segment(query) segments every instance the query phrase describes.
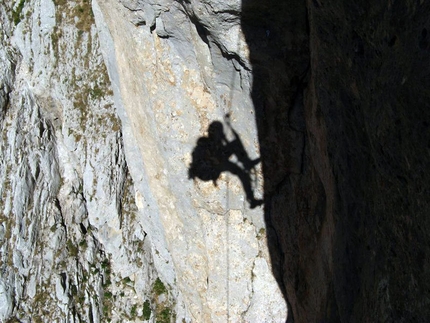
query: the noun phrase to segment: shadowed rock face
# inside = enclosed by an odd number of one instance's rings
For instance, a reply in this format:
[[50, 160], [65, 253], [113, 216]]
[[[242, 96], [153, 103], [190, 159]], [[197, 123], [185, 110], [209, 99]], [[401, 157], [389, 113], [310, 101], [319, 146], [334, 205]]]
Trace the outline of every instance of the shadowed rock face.
[[428, 219], [429, 174], [425, 171], [429, 161], [430, 136], [428, 127], [430, 118], [429, 101], [430, 50], [428, 39], [430, 5], [423, 2], [370, 3], [361, 1], [349, 4], [339, 1], [264, 1], [242, 0], [242, 25], [249, 47], [254, 76], [252, 96], [255, 104], [265, 183], [265, 219], [272, 229], [269, 239], [272, 261], [277, 279], [291, 306], [295, 322], [424, 322], [429, 320], [429, 245]]
[[428, 256], [428, 203], [422, 198], [428, 195], [429, 176], [424, 169], [429, 159], [429, 133], [427, 127], [430, 113], [428, 109], [429, 51], [422, 43], [424, 29], [428, 26], [429, 5], [414, 3], [408, 5], [375, 3], [371, 5], [360, 3], [337, 11], [336, 7], [328, 8], [311, 6], [310, 10], [312, 17], [311, 44], [319, 44], [312, 55], [315, 72], [316, 98], [320, 103], [322, 115], [326, 122], [329, 141], [328, 152], [337, 186], [337, 199], [335, 212], [336, 228], [334, 255], [334, 284], [340, 319], [344, 321], [360, 322], [367, 321], [429, 321], [429, 309]]

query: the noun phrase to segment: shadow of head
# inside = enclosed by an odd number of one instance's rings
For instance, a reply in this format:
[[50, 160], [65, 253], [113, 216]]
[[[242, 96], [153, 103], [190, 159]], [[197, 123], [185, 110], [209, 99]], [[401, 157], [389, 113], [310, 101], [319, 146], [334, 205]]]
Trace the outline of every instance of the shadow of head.
[[208, 130], [208, 136], [211, 138], [222, 140], [225, 137], [224, 132], [223, 126], [221, 122], [219, 121], [214, 121], [209, 125]]

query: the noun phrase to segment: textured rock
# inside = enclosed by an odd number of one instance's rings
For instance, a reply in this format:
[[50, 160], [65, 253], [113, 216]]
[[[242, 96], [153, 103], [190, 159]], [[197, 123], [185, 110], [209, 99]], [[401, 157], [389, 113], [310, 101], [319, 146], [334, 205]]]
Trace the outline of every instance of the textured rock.
[[[222, 120], [228, 140], [234, 140], [234, 134], [222, 118], [230, 112], [232, 126], [237, 132], [250, 159], [259, 157], [257, 135], [250, 91], [252, 81], [247, 48], [240, 26], [240, 2], [222, 3], [137, 2], [131, 1], [76, 2], [33, 0], [3, 6], [1, 12], [6, 27], [2, 33], [1, 65], [2, 156], [1, 176], [2, 210], [2, 271], [0, 296], [3, 301], [0, 319], [55, 321], [185, 321], [190, 322], [285, 321], [287, 313], [285, 301], [272, 273], [262, 207], [251, 209], [240, 178], [224, 172], [216, 184], [187, 178], [191, 155], [198, 138], [207, 134], [209, 124], [215, 120]], [[252, 187], [255, 200], [263, 196], [261, 170], [257, 169]]]
[[22, 321], [98, 321], [110, 318], [118, 321], [125, 317], [133, 318], [132, 306], [140, 306], [151, 297], [152, 284], [157, 276], [152, 264], [151, 252], [135, 206], [133, 184], [128, 172], [124, 156], [120, 123], [116, 115], [108, 75], [101, 56], [90, 5], [84, 1], [77, 5], [43, 0], [17, 3], [12, 8], [2, 4], [1, 13], [3, 22], [1, 54], [1, 119], [2, 135], [0, 147], [2, 156], [0, 189], [1, 193], [2, 244], [1, 251], [1, 289], [2, 305], [0, 315], [1, 320], [16, 318]]
[[[191, 153], [198, 138], [204, 135], [213, 120], [223, 120], [224, 113], [231, 112], [234, 129], [239, 133], [251, 158], [258, 155], [253, 111], [249, 95], [251, 74], [241, 64], [225, 59], [223, 55], [233, 55], [217, 44], [231, 46], [228, 42], [236, 44], [241, 21], [236, 16], [234, 23], [226, 23], [220, 20], [218, 25], [203, 13], [212, 8], [207, 4], [190, 4], [185, 7], [177, 2], [147, 4], [126, 2], [124, 8], [114, 1], [100, 2], [94, 7], [97, 24], [102, 33], [101, 38], [110, 73], [113, 77], [116, 97], [120, 97], [123, 121], [124, 139], [130, 157], [128, 164], [135, 183], [138, 206], [143, 212], [149, 212], [151, 217], [145, 225], [157, 252], [153, 259], [169, 284], [180, 293], [190, 319], [194, 321], [259, 320], [284, 321], [286, 313], [285, 304], [272, 275], [264, 235], [257, 239], [258, 233], [265, 230], [261, 209], [250, 210], [238, 178], [223, 173], [217, 187], [210, 183], [188, 180], [188, 168], [191, 161]], [[256, 259], [267, 264], [258, 268], [265, 278], [265, 290], [256, 288], [253, 274]], [[136, 23], [134, 13], [144, 17], [148, 12], [156, 16], [156, 25]], [[205, 23], [214, 25], [214, 38], [201, 26]], [[262, 194], [261, 187], [255, 187], [255, 195]], [[237, 32], [226, 32], [233, 25]], [[198, 21], [197, 13], [202, 14], [202, 22]], [[271, 298], [261, 297], [270, 292]]]

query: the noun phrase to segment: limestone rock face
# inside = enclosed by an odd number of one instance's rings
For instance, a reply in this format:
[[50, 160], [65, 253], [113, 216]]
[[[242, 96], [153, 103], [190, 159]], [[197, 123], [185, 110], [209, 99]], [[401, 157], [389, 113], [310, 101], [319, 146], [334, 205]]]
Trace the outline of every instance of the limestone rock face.
[[[99, 42], [90, 4], [86, 2], [79, 3], [57, 2], [43, 0], [1, 5], [2, 30], [0, 51], [1, 65], [1, 182], [1, 291], [0, 321], [16, 318], [21, 321], [104, 321], [109, 318], [118, 321], [125, 317], [142, 316], [142, 307], [145, 301], [151, 299], [152, 287], [158, 276], [153, 265], [151, 245], [146, 237], [135, 202], [133, 181], [130, 176], [125, 158], [121, 127], [115, 107], [109, 77], [99, 47]], [[149, 312], [156, 303], [147, 304]], [[172, 298], [166, 297], [163, 304], [170, 302]]]
[[[186, 310], [186, 318], [196, 322], [255, 321], [286, 321], [286, 305], [272, 272], [265, 236], [266, 232], [262, 208], [251, 209], [243, 188], [243, 178], [223, 171], [216, 185], [198, 179], [190, 180], [189, 171], [193, 150], [199, 138], [208, 134], [208, 129], [215, 120], [223, 122], [225, 134], [232, 142], [234, 135], [224, 119], [229, 113], [231, 125], [239, 136], [250, 159], [255, 159], [259, 156], [254, 112], [251, 96], [252, 74], [249, 69], [248, 53], [239, 21], [240, 3], [208, 2], [183, 3], [172, 1], [168, 2], [94, 1], [94, 13], [100, 34], [101, 44], [108, 66], [123, 123], [124, 137], [130, 171], [135, 184], [137, 207], [148, 215], [145, 226], [156, 251], [154, 261], [167, 282], [180, 296]], [[257, 168], [253, 176], [252, 195], [257, 200], [263, 198], [261, 169]], [[229, 19], [217, 12], [228, 14]]]
[[[1, 5], [0, 89], [1, 153], [0, 182], [1, 204], [0, 321], [16, 320], [23, 321], [124, 322], [128, 321], [181, 322], [285, 322], [287, 315], [286, 303], [273, 273], [266, 237], [266, 226], [262, 207], [263, 187], [257, 132], [251, 94], [253, 78], [248, 51], [240, 21], [241, 1], [183, 3], [172, 1], [98, 1], [25, 0]], [[241, 143], [233, 154], [215, 183], [189, 177], [193, 151], [199, 138], [208, 136], [208, 127], [216, 120], [221, 122], [226, 142]], [[254, 170], [241, 164], [246, 156], [246, 161], [254, 160]]]

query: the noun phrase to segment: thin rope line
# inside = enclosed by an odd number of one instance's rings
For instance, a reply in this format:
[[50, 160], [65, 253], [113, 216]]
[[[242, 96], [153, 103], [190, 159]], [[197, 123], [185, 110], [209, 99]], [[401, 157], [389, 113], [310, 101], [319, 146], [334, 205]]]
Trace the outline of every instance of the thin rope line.
[[[227, 279], [226, 283], [227, 295], [227, 322], [230, 322], [230, 255], [229, 232], [229, 227], [230, 205], [230, 192], [229, 188], [230, 180], [230, 175], [227, 171], [226, 180], [226, 188], [227, 192], [226, 203], [226, 218], [225, 222], [226, 228], [226, 244], [227, 252], [226, 256], [227, 266]], [[231, 110], [233, 101], [234, 91], [234, 84], [236, 76], [236, 72], [235, 67], [232, 60], [232, 75], [230, 89], [230, 99], [228, 103], [227, 109], [227, 113], [224, 108], [224, 118], [228, 115], [229, 119], [231, 115]], [[237, 48], [239, 48], [240, 42], [240, 29], [239, 31], [237, 43]], [[231, 128], [231, 119], [229, 122]]]
[[[230, 205], [230, 197], [229, 192], [230, 176], [228, 172], [227, 171], [226, 178], [226, 214], [225, 218], [226, 234], [226, 260], [227, 264], [226, 283], [226, 288], [227, 316], [227, 322], [231, 321], [230, 320], [230, 292], [229, 294], [230, 286], [230, 266], [229, 253], [230, 249], [229, 238], [229, 227]], [[230, 114], [231, 104], [229, 104], [228, 111]], [[232, 97], [232, 93], [231, 96], [230, 101], [231, 103]]]
[[229, 263], [230, 265], [229, 256], [229, 220], [230, 212], [229, 214], [230, 209], [229, 196], [229, 175], [227, 172], [227, 182], [226, 186], [227, 190], [227, 195], [226, 204], [227, 208], [226, 225], [226, 229], [227, 253], [226, 257], [227, 263], [227, 280], [226, 284], [227, 292], [227, 322], [229, 322], [230, 318], [230, 296], [229, 292], [230, 286], [229, 282], [230, 274], [230, 268]]
[[[230, 175], [227, 171], [226, 180], [227, 181], [226, 186], [227, 191], [226, 206], [227, 213], [226, 220], [226, 230], [227, 252], [227, 256], [226, 254], [227, 260], [227, 322], [230, 322], [230, 260], [229, 227], [230, 205], [230, 188], [229, 190], [230, 182]], [[233, 68], [232, 79], [230, 89], [230, 99], [228, 103], [228, 107], [226, 115], [231, 116], [231, 109], [233, 101], [233, 95], [234, 85], [236, 74], [235, 74], [234, 65]]]
[[[229, 188], [230, 180], [230, 175], [227, 171], [226, 180], [226, 188], [227, 192], [226, 203], [226, 214], [227, 214], [225, 222], [226, 226], [226, 232], [227, 252], [226, 256], [227, 264], [227, 280], [226, 284], [227, 292], [227, 322], [231, 321], [230, 320], [230, 258], [229, 229], [230, 204], [230, 192]], [[233, 67], [232, 79], [230, 89], [230, 99], [228, 103], [227, 112], [225, 115], [231, 115], [231, 109], [233, 98], [233, 90], [235, 78], [235, 71]]]

